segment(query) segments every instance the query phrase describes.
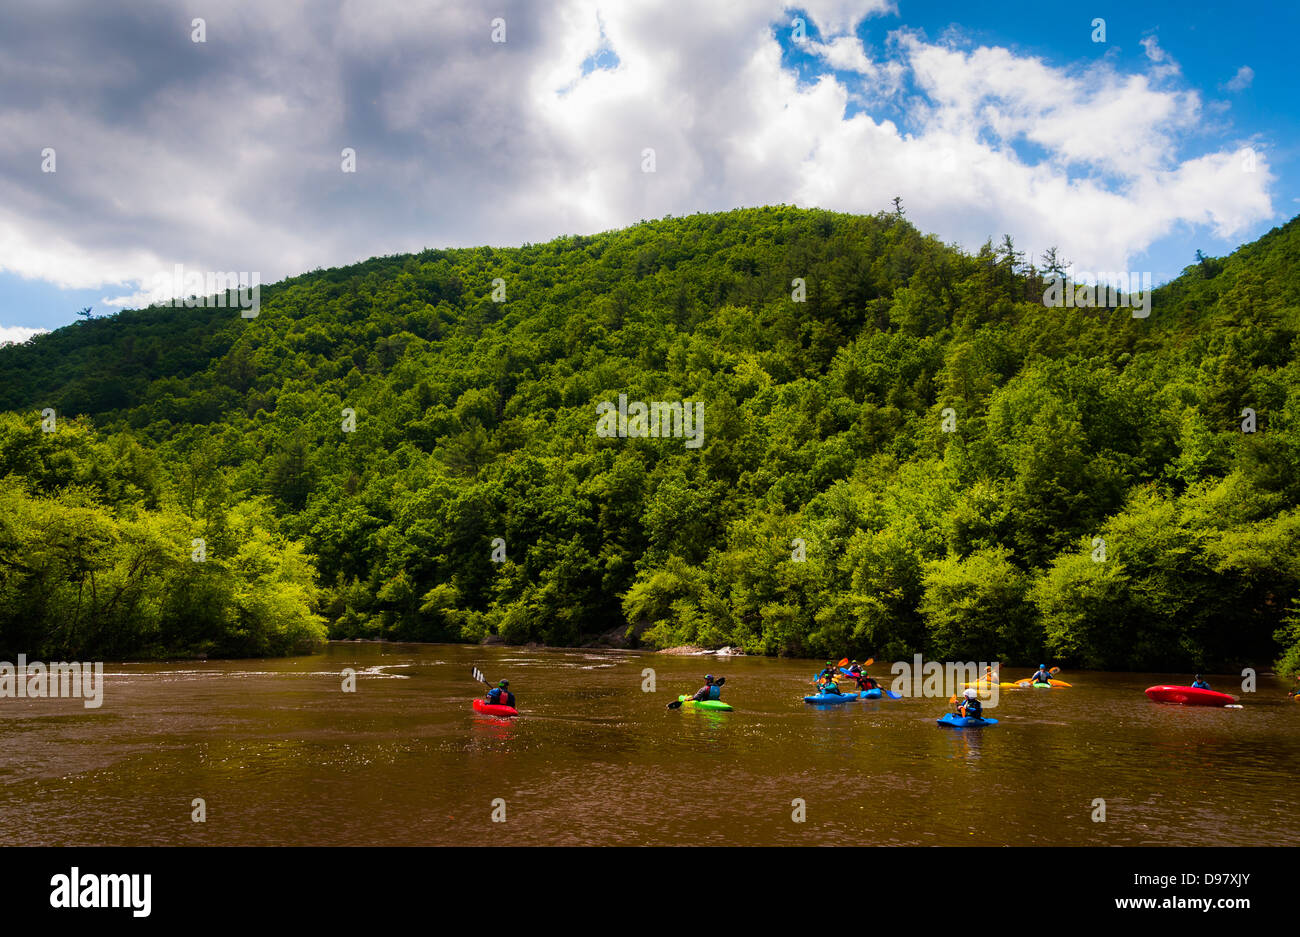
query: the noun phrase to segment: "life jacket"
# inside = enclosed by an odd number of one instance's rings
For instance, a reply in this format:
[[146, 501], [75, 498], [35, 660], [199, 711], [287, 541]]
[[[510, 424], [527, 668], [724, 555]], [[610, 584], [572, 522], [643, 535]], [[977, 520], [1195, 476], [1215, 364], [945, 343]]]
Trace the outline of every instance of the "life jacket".
[[716, 684], [708, 686], [709, 693], [708, 698], [711, 700], [716, 700], [720, 699], [720, 687]]

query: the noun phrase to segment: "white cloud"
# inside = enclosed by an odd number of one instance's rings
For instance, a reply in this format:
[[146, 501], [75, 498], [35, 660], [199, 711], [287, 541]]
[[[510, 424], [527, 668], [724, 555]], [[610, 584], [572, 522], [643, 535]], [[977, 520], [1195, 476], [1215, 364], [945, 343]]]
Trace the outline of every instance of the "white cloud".
[[819, 56], [833, 69], [854, 72], [866, 76], [875, 76], [877, 67], [869, 60], [864, 51], [862, 42], [855, 36], [840, 36], [826, 43], [809, 42], [809, 51]]
[[[1183, 153], [1206, 109], [1153, 36], [1144, 41], [1148, 71], [1125, 75], [1106, 62], [1067, 69], [1004, 48], [934, 41], [901, 27], [885, 49], [866, 49], [853, 31], [865, 16], [892, 11], [890, 4], [819, 0], [803, 4], [820, 37], [809, 49], [839, 73], [804, 84], [785, 66], [777, 36], [790, 28], [782, 0], [750, 0], [694, 6], [688, 16], [666, 16], [653, 0], [568, 0], [546, 5], [506, 0], [490, 15], [457, 3], [418, 13], [398, 0], [341, 0], [338, 16], [305, 19], [291, 6], [231, 3], [207, 50], [150, 36], [148, 57], [30, 59], [42, 80], [0, 100], [0, 267], [72, 288], [119, 284], [104, 304], [133, 301], [156, 274], [179, 262], [188, 269], [257, 271], [263, 283], [311, 269], [427, 246], [519, 243], [622, 226], [643, 218], [782, 202], [852, 211], [878, 212], [899, 194], [917, 226], [972, 248], [1004, 231], [1031, 245], [1056, 244], [1088, 269], [1115, 269], [1181, 224], [1203, 224], [1227, 236], [1271, 216], [1271, 174], [1262, 151], [1254, 173], [1242, 172], [1234, 151]], [[582, 73], [582, 64], [604, 42], [619, 58], [619, 67]], [[33, 155], [47, 144], [59, 147], [59, 173], [43, 176]], [[886, 98], [908, 118], [903, 126], [872, 113], [871, 102]], [[148, 9], [122, 30], [160, 29], [169, 20]], [[490, 43], [490, 18], [506, 17], [508, 42]], [[340, 149], [357, 149], [358, 173], [339, 172]], [[640, 172], [645, 147], [656, 152], [657, 172]], [[6, 51], [22, 59], [33, 45], [15, 37]], [[239, 50], [239, 70], [222, 65], [233, 47]], [[79, 92], [93, 71], [95, 94]], [[95, 48], [121, 45], [99, 36]], [[172, 67], [161, 77], [140, 70]]]
[[1248, 66], [1241, 66], [1233, 78], [1228, 81], [1225, 86], [1227, 90], [1234, 92], [1239, 92], [1244, 90], [1250, 86], [1253, 81], [1254, 75], [1253, 69]]
[[833, 36], [852, 32], [854, 28], [868, 17], [897, 12], [896, 4], [890, 0], [803, 0], [798, 5], [807, 11], [824, 36]]
[[10, 327], [0, 326], [0, 345], [19, 344], [27, 341], [35, 335], [45, 333], [49, 330], [42, 329], [21, 327]]
[[1153, 35], [1143, 39], [1139, 42], [1143, 47], [1147, 58], [1154, 64], [1152, 71], [1153, 76], [1160, 80], [1177, 78], [1181, 73], [1181, 68], [1168, 52], [1159, 46], [1157, 37]]

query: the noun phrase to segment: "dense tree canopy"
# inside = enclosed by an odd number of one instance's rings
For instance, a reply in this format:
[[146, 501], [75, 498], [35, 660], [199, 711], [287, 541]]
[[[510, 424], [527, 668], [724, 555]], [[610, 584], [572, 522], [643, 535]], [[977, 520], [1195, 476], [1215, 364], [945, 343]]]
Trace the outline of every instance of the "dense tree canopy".
[[[1205, 258], [1155, 294], [1148, 319], [1122, 308], [1044, 307], [1042, 274], [1006, 239], [971, 256], [924, 235], [895, 213], [864, 217], [775, 206], [643, 223], [621, 231], [510, 249], [435, 250], [312, 273], [263, 288], [260, 315], [247, 320], [230, 308], [150, 308], [82, 322], [0, 351], [0, 612], [0, 651], [56, 654], [288, 653], [330, 636], [578, 644], [614, 634], [648, 646], [732, 644], [769, 654], [933, 655], [1116, 668], [1206, 668], [1275, 659], [1300, 668], [1300, 285], [1300, 222], [1294, 221], [1224, 259]], [[703, 446], [677, 439], [599, 436], [597, 404], [627, 400], [704, 402]]]

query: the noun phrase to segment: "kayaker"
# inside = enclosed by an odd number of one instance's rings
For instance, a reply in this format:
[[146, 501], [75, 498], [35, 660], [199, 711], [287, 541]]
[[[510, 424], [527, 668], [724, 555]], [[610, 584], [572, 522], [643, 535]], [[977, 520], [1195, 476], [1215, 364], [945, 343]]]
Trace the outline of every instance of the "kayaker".
[[1211, 689], [1210, 685], [1203, 678], [1201, 674], [1196, 674], [1194, 680], [1191, 685], [1192, 688], [1207, 690]]
[[962, 704], [957, 707], [956, 711], [957, 715], [966, 718], [982, 718], [982, 705], [977, 696], [977, 691], [973, 688], [968, 688], [964, 691]]
[[1030, 679], [1030, 683], [1051, 683], [1052, 676], [1045, 664], [1040, 664], [1038, 670], [1034, 673]]
[[821, 692], [830, 694], [841, 695], [840, 691], [835, 682], [835, 677], [837, 674], [837, 669], [834, 661], [827, 661], [824, 669], [818, 673], [814, 679], [815, 685], [819, 686]]
[[849, 675], [853, 677], [859, 690], [867, 690], [876, 689], [880, 686], [876, 680], [863, 670], [862, 666], [855, 661], [851, 665], [849, 669]]
[[498, 686], [492, 688], [488, 691], [486, 700], [489, 705], [502, 705], [514, 708], [516, 705], [515, 696], [508, 689], [508, 681], [503, 679], [499, 681]]
[[721, 687], [715, 683], [715, 677], [710, 674], [705, 676], [705, 685], [695, 693], [692, 699], [697, 702], [720, 699]]

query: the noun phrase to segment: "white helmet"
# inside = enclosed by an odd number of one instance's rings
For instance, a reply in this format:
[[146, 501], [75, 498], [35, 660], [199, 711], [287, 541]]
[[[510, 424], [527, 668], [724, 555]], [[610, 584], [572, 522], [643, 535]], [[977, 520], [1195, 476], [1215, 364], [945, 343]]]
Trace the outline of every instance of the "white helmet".
[[974, 688], [967, 688], [964, 693], [965, 698], [972, 699], [976, 697], [977, 693]]

